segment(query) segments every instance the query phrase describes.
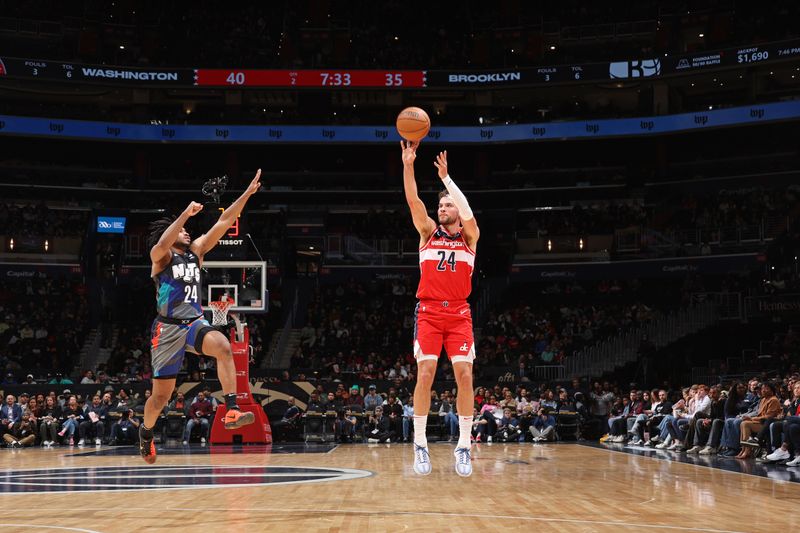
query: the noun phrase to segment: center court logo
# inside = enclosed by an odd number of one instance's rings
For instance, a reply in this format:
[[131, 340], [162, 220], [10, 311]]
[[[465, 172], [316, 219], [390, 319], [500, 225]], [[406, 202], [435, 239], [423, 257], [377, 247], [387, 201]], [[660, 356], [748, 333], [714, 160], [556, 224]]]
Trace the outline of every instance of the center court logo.
[[112, 466], [108, 467], [91, 467], [14, 470], [6, 471], [0, 478], [0, 494], [24, 494], [112, 491], [169, 490], [233, 487], [247, 487], [348, 480], [371, 476], [370, 471], [341, 468], [327, 468], [280, 466], [195, 466], [131, 467]]

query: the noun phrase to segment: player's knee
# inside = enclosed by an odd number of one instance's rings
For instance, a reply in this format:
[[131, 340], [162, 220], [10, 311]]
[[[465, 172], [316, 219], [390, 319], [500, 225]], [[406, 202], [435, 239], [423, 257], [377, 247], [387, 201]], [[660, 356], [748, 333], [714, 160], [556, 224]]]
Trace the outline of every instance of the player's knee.
[[170, 393], [158, 392], [154, 391], [151, 395], [151, 399], [155, 404], [157, 406], [162, 406], [167, 404], [170, 398]]
[[432, 384], [435, 376], [435, 369], [425, 368], [423, 367], [418, 369], [417, 375], [417, 379], [418, 383], [423, 384]]
[[457, 384], [460, 387], [472, 387], [472, 372], [471, 368], [463, 368], [460, 364], [458, 368], [454, 368], [454, 373]]

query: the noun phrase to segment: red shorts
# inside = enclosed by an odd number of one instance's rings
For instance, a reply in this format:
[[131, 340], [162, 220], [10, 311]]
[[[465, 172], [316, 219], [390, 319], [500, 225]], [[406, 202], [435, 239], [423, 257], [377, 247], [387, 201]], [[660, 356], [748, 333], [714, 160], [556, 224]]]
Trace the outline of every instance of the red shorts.
[[414, 354], [417, 361], [430, 360], [438, 360], [443, 345], [449, 358], [453, 363], [462, 362], [472, 363], [475, 357], [474, 340], [470, 307], [465, 301], [457, 302], [447, 302], [423, 300], [417, 304], [415, 315]]

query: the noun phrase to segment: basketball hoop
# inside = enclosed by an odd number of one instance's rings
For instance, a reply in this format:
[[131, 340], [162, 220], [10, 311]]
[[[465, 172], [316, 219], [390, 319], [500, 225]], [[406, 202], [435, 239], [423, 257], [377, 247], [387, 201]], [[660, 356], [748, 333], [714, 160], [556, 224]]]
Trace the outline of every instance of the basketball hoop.
[[229, 308], [233, 305], [233, 301], [229, 300], [221, 300], [219, 301], [212, 301], [208, 302], [208, 305], [211, 309], [213, 314], [212, 325], [217, 326], [226, 326], [228, 322], [227, 319]]

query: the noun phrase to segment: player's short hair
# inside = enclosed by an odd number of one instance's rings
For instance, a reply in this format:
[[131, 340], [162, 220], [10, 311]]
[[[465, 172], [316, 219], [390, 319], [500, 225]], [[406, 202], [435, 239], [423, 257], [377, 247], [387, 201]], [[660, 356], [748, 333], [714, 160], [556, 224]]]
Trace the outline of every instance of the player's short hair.
[[166, 230], [177, 218], [177, 216], [168, 216], [152, 221], [149, 225], [149, 234], [147, 240], [147, 246], [151, 249], [156, 245], [161, 236]]
[[450, 196], [449, 190], [445, 189], [439, 192], [441, 193], [438, 194], [438, 198], [440, 201], [443, 197], [447, 196]]

